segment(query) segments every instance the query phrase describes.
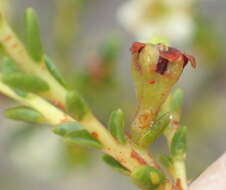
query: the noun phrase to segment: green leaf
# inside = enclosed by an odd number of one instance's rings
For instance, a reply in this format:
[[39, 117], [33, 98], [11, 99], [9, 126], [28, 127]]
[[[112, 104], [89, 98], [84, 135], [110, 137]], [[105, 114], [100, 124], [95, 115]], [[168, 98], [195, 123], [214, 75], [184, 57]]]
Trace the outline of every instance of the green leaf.
[[1, 72], [4, 74], [8, 74], [18, 72], [20, 72], [19, 68], [17, 66], [13, 60], [9, 57], [8, 56], [4, 56], [2, 61], [1, 68]]
[[73, 132], [80, 130], [84, 130], [84, 127], [79, 124], [80, 123], [74, 122], [69, 122], [61, 124], [60, 124], [56, 126], [53, 130], [54, 133], [64, 137], [69, 135]]
[[13, 88], [14, 88], [29, 92], [38, 93], [45, 92], [49, 90], [49, 86], [48, 85], [45, 81], [38, 77], [29, 75], [22, 73], [13, 73], [9, 74], [4, 74], [2, 78], [3, 82]]
[[108, 121], [108, 126], [109, 130], [114, 137], [121, 143], [125, 143], [126, 141], [124, 131], [125, 123], [124, 118], [124, 114], [122, 110], [120, 109], [117, 110], [112, 112], [110, 116], [109, 123]]
[[104, 162], [110, 166], [112, 168], [121, 172], [125, 175], [129, 175], [129, 171], [116, 160], [111, 156], [106, 154], [102, 156], [102, 158]]
[[159, 160], [163, 166], [165, 166], [167, 169], [172, 168], [173, 168], [172, 158], [163, 154], [162, 153], [159, 157]]
[[8, 109], [4, 112], [4, 115], [8, 118], [15, 120], [26, 121], [24, 122], [39, 123], [43, 123], [45, 120], [43, 116], [38, 112], [35, 110], [28, 107], [22, 106], [17, 107]]
[[57, 69], [56, 65], [54, 64], [53, 63], [51, 59], [47, 56], [45, 56], [45, 63], [48, 70], [52, 75], [62, 86], [66, 87], [66, 83], [64, 79], [60, 73]]
[[35, 10], [31, 8], [28, 8], [25, 13], [25, 20], [26, 32], [26, 36], [27, 48], [30, 55], [35, 61], [39, 62], [42, 60], [43, 56], [43, 49], [40, 35], [40, 31], [39, 27], [38, 20]]
[[181, 89], [176, 89], [171, 96], [171, 101], [169, 102], [171, 102], [170, 106], [170, 110], [171, 112], [175, 112], [180, 113], [183, 102], [184, 93], [183, 92]]
[[150, 166], [138, 166], [133, 170], [131, 175], [132, 181], [142, 189], [147, 190], [154, 190], [158, 188], [160, 184], [163, 184], [165, 180], [165, 178], [163, 174], [158, 170]]
[[186, 141], [187, 127], [183, 126], [182, 126], [179, 128], [178, 129], [173, 137], [170, 147], [171, 155], [172, 153], [173, 158], [181, 160], [184, 160], [186, 156]]
[[73, 122], [68, 122], [70, 123], [65, 123], [55, 126], [57, 127], [53, 130], [55, 134], [57, 134], [64, 137], [64, 140], [67, 142], [76, 144], [81, 145], [90, 146], [96, 148], [102, 148], [102, 144], [86, 131], [79, 123]]
[[17, 95], [23, 97], [25, 97], [29, 94], [25, 91], [17, 88], [12, 88], [12, 89]]
[[166, 113], [168, 114], [165, 114], [158, 119], [144, 135], [140, 140], [140, 145], [143, 146], [147, 146], [155, 141], [164, 131], [164, 130], [168, 125], [170, 121], [170, 114]]
[[67, 93], [66, 100], [66, 108], [69, 113], [73, 117], [79, 120], [83, 119], [85, 115], [89, 113], [89, 109], [86, 103], [82, 97], [75, 91], [71, 91]]

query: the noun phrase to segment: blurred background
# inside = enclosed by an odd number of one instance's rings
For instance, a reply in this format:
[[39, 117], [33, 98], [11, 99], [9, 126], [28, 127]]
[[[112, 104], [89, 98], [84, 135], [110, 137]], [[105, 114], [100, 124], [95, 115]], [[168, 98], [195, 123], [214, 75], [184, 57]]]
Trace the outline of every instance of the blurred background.
[[[159, 40], [168, 41], [170, 45], [174, 46], [196, 57], [198, 66], [195, 70], [188, 66], [185, 70], [177, 86], [185, 91], [185, 98], [182, 123], [189, 127], [188, 138], [188, 172], [190, 180], [196, 178], [205, 168], [225, 151], [226, 143], [225, 137], [226, 129], [226, 53], [226, 28], [224, 23], [226, 16], [226, 0], [202, 0], [196, 1], [188, 0], [57, 0], [0, 0], [0, 8], [7, 16], [13, 28], [22, 40], [24, 40], [23, 15], [24, 11], [28, 6], [36, 9], [39, 16], [43, 42], [46, 53], [53, 58], [71, 86], [78, 89], [80, 93], [84, 96], [98, 117], [103, 123], [107, 122], [110, 112], [120, 107], [125, 111], [128, 125], [130, 123], [135, 112], [136, 102], [133, 84], [130, 74], [130, 55], [129, 48], [132, 42], [137, 41], [149, 42]], [[41, 190], [72, 190], [76, 189], [109, 190], [117, 188], [119, 190], [136, 189], [130, 182], [128, 178], [120, 175], [102, 162], [100, 153], [92, 150], [64, 143], [59, 137], [54, 135], [44, 126], [30, 125], [9, 120], [3, 117], [4, 109], [16, 104], [5, 96], [0, 96], [0, 189], [9, 190]], [[151, 149], [158, 154], [167, 151], [164, 139], [159, 139]]]

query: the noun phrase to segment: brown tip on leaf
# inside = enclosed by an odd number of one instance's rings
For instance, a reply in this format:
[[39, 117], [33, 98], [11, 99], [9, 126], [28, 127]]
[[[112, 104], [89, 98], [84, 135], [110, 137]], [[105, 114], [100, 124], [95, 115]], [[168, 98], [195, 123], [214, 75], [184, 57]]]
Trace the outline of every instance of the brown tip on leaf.
[[131, 47], [130, 50], [132, 54], [138, 53], [142, 52], [141, 51], [145, 46], [145, 44], [143, 43], [138, 42], [134, 42]]

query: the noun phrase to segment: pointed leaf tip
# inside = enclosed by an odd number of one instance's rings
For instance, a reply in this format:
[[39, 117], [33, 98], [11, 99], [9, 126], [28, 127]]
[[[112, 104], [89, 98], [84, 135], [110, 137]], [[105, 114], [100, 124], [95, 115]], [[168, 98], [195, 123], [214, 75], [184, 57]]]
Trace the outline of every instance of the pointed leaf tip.
[[48, 70], [52, 75], [62, 86], [66, 87], [66, 83], [60, 72], [58, 71], [56, 65], [54, 64], [53, 63], [51, 59], [47, 56], [43, 57], [45, 58], [45, 64]]

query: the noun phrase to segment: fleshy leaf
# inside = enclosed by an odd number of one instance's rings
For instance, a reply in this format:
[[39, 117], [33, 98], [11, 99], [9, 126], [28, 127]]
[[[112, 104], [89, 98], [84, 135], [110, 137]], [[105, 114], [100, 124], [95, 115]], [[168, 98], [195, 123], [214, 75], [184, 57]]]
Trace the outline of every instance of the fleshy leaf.
[[25, 91], [29, 92], [38, 93], [45, 92], [49, 90], [49, 86], [48, 85], [45, 81], [38, 77], [25, 74], [26, 73], [12, 73], [10, 74], [4, 74], [2, 78], [3, 82], [13, 88], [14, 88]]
[[56, 126], [54, 130], [53, 129], [54, 133], [64, 137], [64, 140], [67, 142], [76, 144], [81, 145], [90, 146], [96, 148], [101, 148], [102, 146], [102, 144], [85, 130], [80, 124], [74, 122], [70, 122], [68, 123], [64, 123]]
[[162, 154], [159, 156], [159, 160], [163, 166], [167, 167], [165, 168], [168, 169], [173, 168], [172, 158], [171, 158], [168, 156]]
[[40, 113], [33, 109], [28, 107], [22, 106], [18, 107], [12, 108], [6, 110], [4, 113], [4, 115], [8, 118], [15, 120], [26, 121], [24, 122], [39, 123], [43, 123], [45, 120], [43, 116]]
[[124, 167], [116, 160], [111, 156], [110, 156], [106, 154], [104, 156], [103, 154], [102, 160], [103, 158], [104, 162], [114, 169], [115, 169], [121, 172], [125, 175], [129, 175], [129, 171]]
[[88, 115], [89, 109], [86, 103], [82, 97], [75, 91], [71, 91], [67, 93], [66, 100], [66, 108], [69, 113], [73, 117], [79, 120], [83, 119], [83, 118], [87, 113]]
[[45, 57], [45, 64], [48, 70], [52, 75], [62, 86], [66, 87], [66, 83], [64, 79], [60, 73], [57, 69], [57, 68], [50, 58], [46, 56]]
[[164, 130], [168, 125], [170, 121], [170, 116], [169, 114], [165, 114], [158, 119], [157, 120], [144, 135], [140, 140], [140, 145], [143, 146], [147, 146], [152, 143], [162, 134]]
[[17, 66], [13, 60], [9, 57], [8, 56], [4, 56], [2, 61], [1, 68], [1, 72], [4, 74], [8, 74], [18, 72], [20, 72], [19, 68]]
[[164, 175], [158, 170], [150, 166], [141, 166], [137, 167], [133, 170], [131, 175], [132, 181], [142, 189], [147, 190], [154, 190], [158, 188], [159, 186], [160, 185], [164, 183], [165, 179]]
[[30, 55], [34, 60], [38, 62], [42, 61], [43, 57], [43, 49], [40, 34], [40, 30], [38, 22], [38, 19], [35, 10], [31, 8], [28, 8], [25, 13], [25, 19], [26, 33], [26, 37], [27, 49]]
[[182, 107], [184, 94], [182, 90], [181, 89], [177, 89], [172, 93], [171, 98], [170, 111], [173, 112], [180, 113], [181, 107]]
[[177, 130], [174, 136], [173, 137], [170, 147], [171, 155], [172, 153], [173, 158], [181, 160], [184, 160], [186, 155], [186, 140], [187, 128], [184, 126], [180, 126]]
[[64, 137], [65, 136], [67, 136], [73, 132], [79, 130], [84, 130], [84, 126], [83, 128], [79, 123], [75, 122], [68, 122], [66, 123], [60, 124], [56, 126], [53, 130], [54, 133]]
[[124, 114], [122, 110], [120, 109], [117, 110], [112, 112], [110, 116], [109, 122], [108, 123], [108, 127], [111, 133], [120, 143], [124, 143], [126, 142], [124, 130], [125, 123], [124, 118]]

